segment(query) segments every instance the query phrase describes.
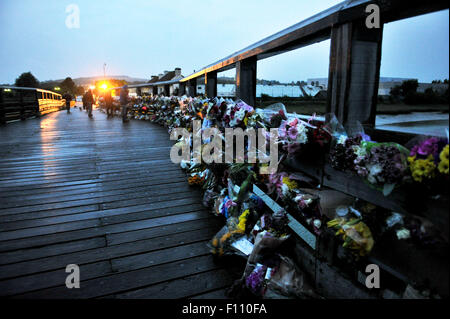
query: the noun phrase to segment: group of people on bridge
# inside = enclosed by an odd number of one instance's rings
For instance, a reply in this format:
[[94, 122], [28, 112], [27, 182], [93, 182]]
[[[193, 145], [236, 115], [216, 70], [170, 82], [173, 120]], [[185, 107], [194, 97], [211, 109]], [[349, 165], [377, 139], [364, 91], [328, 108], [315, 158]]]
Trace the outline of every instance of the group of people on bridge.
[[[124, 85], [120, 91], [120, 102], [121, 112], [123, 123], [128, 121], [127, 113], [128, 115], [128, 105], [130, 101], [128, 86]], [[90, 118], [93, 118], [92, 111], [93, 105], [95, 104], [95, 100], [94, 95], [91, 88], [82, 96], [82, 104], [83, 109], [87, 111]], [[113, 98], [110, 90], [106, 90], [102, 95], [105, 105], [108, 118], [113, 116], [114, 111], [114, 107]], [[72, 95], [66, 92], [63, 96], [66, 102], [66, 109], [68, 114], [70, 114], [70, 106], [72, 99]]]

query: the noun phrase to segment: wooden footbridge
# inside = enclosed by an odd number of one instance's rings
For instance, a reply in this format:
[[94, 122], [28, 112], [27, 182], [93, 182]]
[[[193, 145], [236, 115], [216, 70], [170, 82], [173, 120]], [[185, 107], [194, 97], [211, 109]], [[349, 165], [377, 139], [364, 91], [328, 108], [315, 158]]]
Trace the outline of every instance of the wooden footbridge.
[[[43, 118], [9, 124], [0, 128], [0, 258], [0, 295], [22, 298], [88, 298], [99, 297], [140, 298], [223, 297], [223, 289], [232, 283], [231, 275], [214, 262], [206, 244], [221, 226], [211, 213], [202, 208], [200, 193], [187, 185], [185, 174], [169, 158], [170, 141], [166, 129], [139, 120], [123, 124], [119, 118], [109, 119], [101, 112], [94, 112], [94, 119], [89, 119], [86, 113], [75, 109], [70, 115], [63, 111], [50, 114]], [[70, 263], [80, 266], [80, 289], [68, 289], [65, 284], [67, 267]]]
[[[61, 298], [92, 297], [145, 298], [224, 297], [224, 291], [235, 279], [226, 267], [214, 262], [206, 244], [222, 225], [201, 206], [200, 192], [187, 186], [185, 174], [169, 158], [170, 141], [166, 129], [144, 122], [136, 121], [124, 124], [118, 119], [107, 119], [104, 114], [94, 111], [94, 119], [89, 119], [85, 113], [76, 110], [71, 113], [55, 112], [42, 118], [0, 126], [0, 295], [22, 298]], [[218, 61], [176, 82], [180, 94], [196, 95], [197, 79], [204, 78], [207, 97], [217, 96], [217, 73], [236, 68], [236, 97], [255, 106], [257, 61], [327, 39], [331, 39], [330, 50], [327, 111], [334, 113], [347, 129], [352, 129], [359, 121], [375, 140], [404, 143], [415, 136], [376, 129], [375, 120], [383, 31], [383, 24], [449, 8], [447, 1], [388, 1], [348, 0]], [[448, 294], [448, 257], [432, 259], [426, 251], [412, 251], [401, 248], [387, 250], [388, 256], [376, 257], [384, 271], [405, 284], [411, 281], [431, 282], [444, 297]], [[321, 164], [294, 163], [293, 167], [322, 181], [323, 185], [393, 211], [407, 213], [404, 194], [387, 198], [366, 187], [362, 182]], [[331, 269], [335, 254], [334, 248], [321, 247], [319, 252], [304, 251], [302, 258], [324, 296], [335, 298], [344, 297], [369, 297], [368, 292], [356, 293], [359, 287], [340, 275], [337, 267]], [[10, 102], [12, 94], [0, 91], [0, 122], [32, 116], [39, 111], [38, 97], [29, 100], [20, 92], [18, 101]], [[421, 215], [433, 222], [448, 239], [448, 196], [440, 207], [426, 205]], [[68, 289], [65, 284], [66, 266], [72, 264], [80, 266], [81, 289]], [[366, 28], [367, 8], [371, 4], [378, 4], [381, 28]], [[173, 81], [133, 85], [129, 87], [163, 86], [166, 93]], [[326, 256], [319, 260], [317, 254]]]

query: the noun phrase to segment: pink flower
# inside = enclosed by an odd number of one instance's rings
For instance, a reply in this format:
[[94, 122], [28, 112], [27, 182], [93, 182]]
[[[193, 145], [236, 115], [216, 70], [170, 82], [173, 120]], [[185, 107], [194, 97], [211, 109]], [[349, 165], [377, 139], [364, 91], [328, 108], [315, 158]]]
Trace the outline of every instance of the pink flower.
[[296, 140], [298, 133], [297, 127], [295, 126], [293, 126], [289, 128], [288, 133], [290, 139], [295, 140]]
[[296, 117], [294, 120], [289, 123], [289, 126], [293, 127], [297, 126], [298, 122], [298, 120]]
[[228, 209], [233, 206], [237, 206], [237, 204], [230, 199], [226, 201], [224, 205], [224, 206]]

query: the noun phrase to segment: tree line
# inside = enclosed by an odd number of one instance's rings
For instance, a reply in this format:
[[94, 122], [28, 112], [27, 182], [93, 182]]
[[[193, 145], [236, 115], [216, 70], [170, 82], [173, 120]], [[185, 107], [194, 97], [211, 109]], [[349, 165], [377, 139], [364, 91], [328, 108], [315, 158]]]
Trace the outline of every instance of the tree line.
[[82, 95], [85, 93], [85, 89], [81, 86], [77, 86], [73, 80], [69, 77], [65, 78], [62, 82], [56, 81], [49, 81], [41, 82], [30, 72], [23, 72], [15, 81], [15, 87], [26, 87], [39, 88], [54, 91], [56, 87], [59, 88], [58, 92], [62, 94], [67, 93], [71, 95]]
[[431, 86], [423, 91], [425, 92], [418, 92], [417, 90], [419, 86], [418, 81], [414, 79], [403, 81], [401, 85], [394, 86], [390, 91], [389, 101], [393, 103], [403, 102], [410, 105], [425, 104], [448, 104], [449, 100], [449, 96], [448, 79], [442, 81], [438, 80], [433, 81], [432, 84], [447, 84], [447, 88], [444, 90], [434, 90]]

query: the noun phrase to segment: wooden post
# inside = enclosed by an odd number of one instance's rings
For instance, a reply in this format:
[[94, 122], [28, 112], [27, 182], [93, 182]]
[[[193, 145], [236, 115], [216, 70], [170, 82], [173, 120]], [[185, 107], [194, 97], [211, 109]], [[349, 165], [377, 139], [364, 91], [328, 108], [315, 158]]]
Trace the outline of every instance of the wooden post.
[[142, 96], [141, 88], [139, 87], [137, 87], [136, 90], [136, 92], [138, 96]]
[[188, 81], [188, 93], [189, 97], [196, 97], [197, 93], [197, 79], [195, 78]]
[[152, 95], [154, 96], [158, 95], [158, 90], [157, 86], [152, 86]]
[[250, 58], [239, 61], [236, 64], [236, 97], [242, 100], [246, 103], [251, 106], [255, 106], [256, 100], [256, 80], [257, 64], [257, 60], [255, 56]]
[[213, 98], [217, 96], [217, 72], [215, 71], [211, 72], [210, 72], [205, 75], [205, 92], [207, 97], [209, 98]]
[[185, 82], [180, 82], [179, 85], [179, 90], [178, 95], [181, 96], [185, 95], [186, 93], [186, 86]]
[[331, 112], [335, 114], [337, 118], [346, 128], [350, 134], [355, 130], [357, 121], [364, 125], [374, 126], [375, 122], [381, 55], [382, 33], [383, 24], [380, 28], [367, 29], [363, 20], [340, 25], [332, 28], [331, 37], [330, 57], [327, 102], [327, 112]]

